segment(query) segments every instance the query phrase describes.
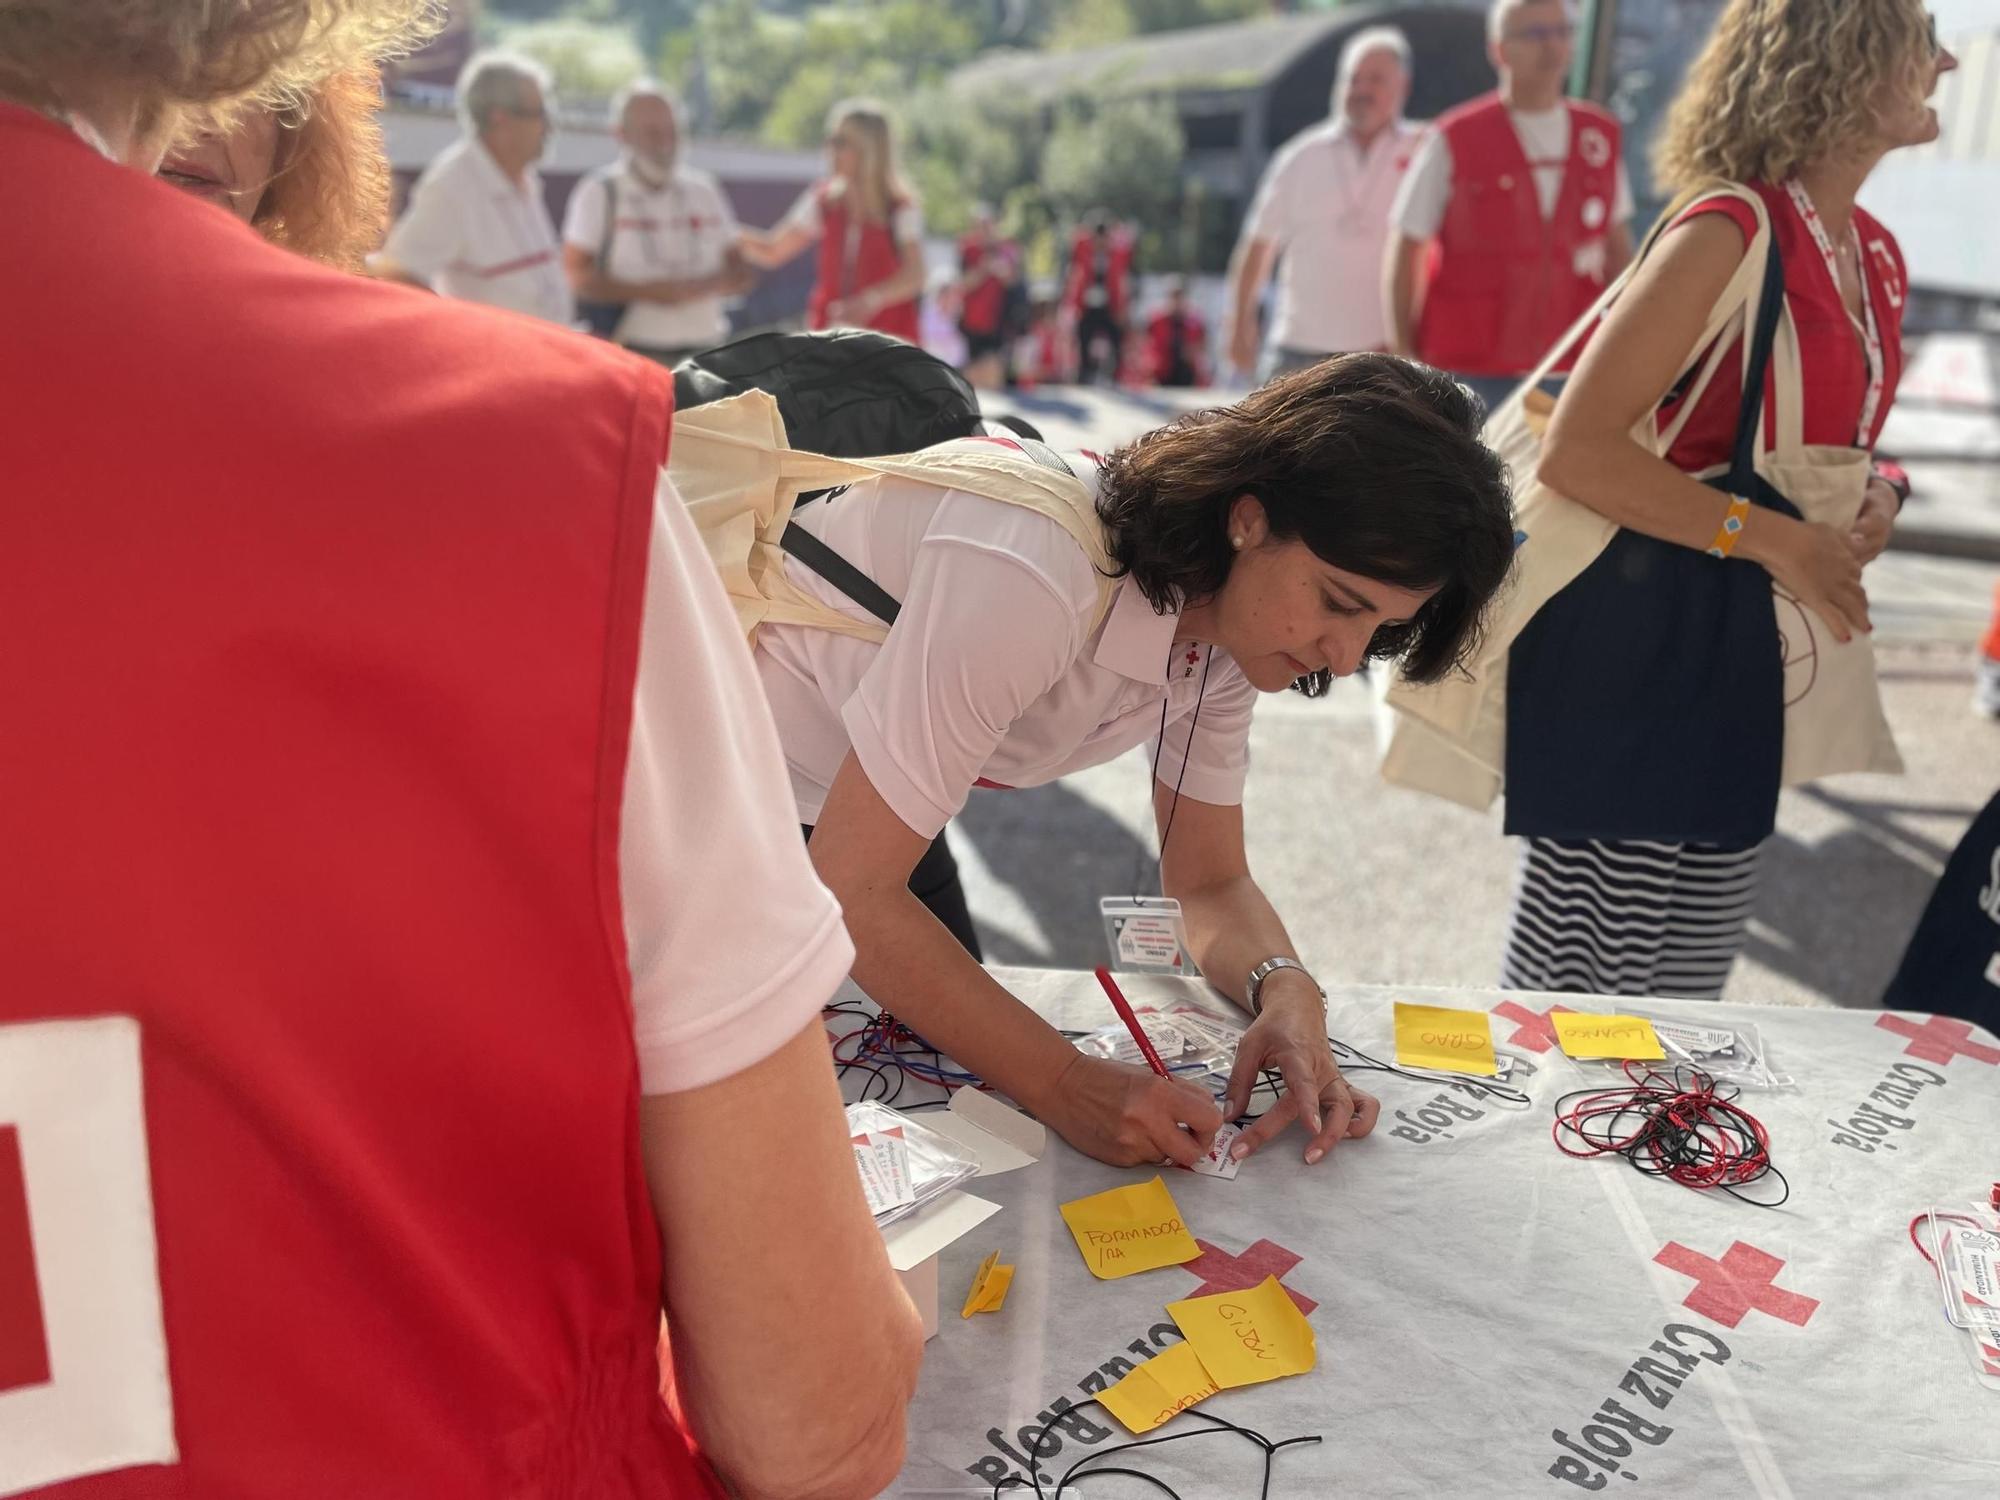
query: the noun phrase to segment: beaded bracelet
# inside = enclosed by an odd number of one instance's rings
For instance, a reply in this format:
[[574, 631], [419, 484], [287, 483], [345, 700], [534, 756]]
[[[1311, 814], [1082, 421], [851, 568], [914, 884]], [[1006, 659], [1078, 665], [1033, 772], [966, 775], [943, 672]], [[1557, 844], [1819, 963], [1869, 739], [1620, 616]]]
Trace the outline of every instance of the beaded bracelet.
[[1742, 533], [1751, 504], [1748, 498], [1731, 496], [1729, 507], [1713, 541], [1707, 550], [1707, 555], [1718, 558], [1728, 558], [1732, 553]]

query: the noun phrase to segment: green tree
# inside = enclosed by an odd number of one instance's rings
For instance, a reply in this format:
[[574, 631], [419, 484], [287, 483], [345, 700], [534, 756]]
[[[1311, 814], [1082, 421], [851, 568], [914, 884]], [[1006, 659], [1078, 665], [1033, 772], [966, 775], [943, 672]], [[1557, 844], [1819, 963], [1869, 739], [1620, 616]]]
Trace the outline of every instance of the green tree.
[[579, 16], [561, 16], [543, 20], [501, 24], [497, 38], [501, 43], [542, 63], [552, 73], [558, 102], [602, 101], [644, 71], [644, 60], [633, 34], [623, 25], [591, 21]]
[[1131, 99], [1096, 103], [1075, 98], [1062, 106], [1043, 150], [1040, 181], [1053, 209], [1069, 218], [1101, 206], [1118, 216], [1148, 223], [1164, 220], [1180, 197], [1180, 170], [1186, 146], [1176, 112], [1166, 101]]

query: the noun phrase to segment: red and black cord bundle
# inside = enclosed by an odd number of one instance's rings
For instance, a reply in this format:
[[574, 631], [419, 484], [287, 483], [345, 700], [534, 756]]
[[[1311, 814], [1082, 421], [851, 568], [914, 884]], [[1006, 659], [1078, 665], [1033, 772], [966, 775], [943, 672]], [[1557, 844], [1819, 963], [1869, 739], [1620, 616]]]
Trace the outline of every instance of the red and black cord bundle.
[[[1740, 1091], [1686, 1065], [1665, 1072], [1646, 1064], [1627, 1061], [1623, 1069], [1630, 1086], [1576, 1090], [1556, 1100], [1552, 1135], [1557, 1148], [1573, 1158], [1621, 1155], [1638, 1171], [1699, 1190], [1719, 1190], [1754, 1206], [1777, 1207], [1789, 1197], [1789, 1184], [1770, 1158], [1768, 1135], [1762, 1123], [1735, 1103]], [[1783, 1191], [1774, 1199], [1752, 1197], [1738, 1190], [1769, 1177], [1775, 1178]]]

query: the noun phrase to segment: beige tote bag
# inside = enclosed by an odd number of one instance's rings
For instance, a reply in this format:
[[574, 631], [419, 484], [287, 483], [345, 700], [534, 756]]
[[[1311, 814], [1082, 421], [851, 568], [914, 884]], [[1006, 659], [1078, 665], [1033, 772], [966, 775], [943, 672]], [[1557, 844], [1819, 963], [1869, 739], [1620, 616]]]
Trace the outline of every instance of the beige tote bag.
[[1005, 444], [963, 441], [913, 454], [850, 461], [789, 448], [777, 403], [767, 392], [752, 390], [675, 414], [667, 472], [694, 519], [749, 640], [764, 623], [801, 625], [880, 641], [888, 632], [880, 620], [854, 618], [818, 600], [789, 581], [779, 543], [800, 495], [881, 475], [893, 475], [1024, 507], [1055, 520], [1077, 541], [1101, 577], [1096, 619], [1102, 619], [1112, 597], [1111, 561], [1091, 484], [1042, 466]]
[[[1530, 618], [1597, 558], [1618, 528], [1601, 514], [1558, 493], [1536, 478], [1543, 436], [1555, 402], [1539, 384], [1630, 282], [1643, 251], [1487, 422], [1483, 437], [1511, 468], [1517, 499], [1517, 530], [1525, 537], [1507, 584], [1493, 606], [1479, 654], [1463, 675], [1425, 686], [1396, 680], [1385, 695], [1394, 716], [1381, 766], [1386, 780], [1483, 810], [1501, 792], [1504, 766], [1507, 653]], [[1823, 622], [1774, 585], [1774, 602], [1786, 667], [1783, 782], [1791, 785], [1843, 770], [1901, 770], [1882, 710], [1870, 644], [1862, 637], [1841, 647]], [[1858, 448], [1810, 448], [1802, 442], [1802, 386], [1797, 334], [1788, 313], [1782, 316], [1771, 362], [1776, 426], [1774, 445], [1759, 441], [1757, 470], [1809, 518], [1847, 530], [1858, 512], [1870, 458]], [[1650, 410], [1632, 429], [1633, 440], [1660, 457], [1670, 450], [1733, 343], [1746, 368], [1772, 232], [1764, 201], [1745, 187], [1717, 183], [1687, 200], [1724, 194], [1750, 205], [1758, 227], [1736, 272], [1717, 299], [1670, 389], [1694, 372], [1674, 420], [1662, 430]], [[1677, 208], [1662, 216], [1647, 246], [1673, 221]], [[1725, 470], [1719, 465], [1693, 477], [1706, 478]]]

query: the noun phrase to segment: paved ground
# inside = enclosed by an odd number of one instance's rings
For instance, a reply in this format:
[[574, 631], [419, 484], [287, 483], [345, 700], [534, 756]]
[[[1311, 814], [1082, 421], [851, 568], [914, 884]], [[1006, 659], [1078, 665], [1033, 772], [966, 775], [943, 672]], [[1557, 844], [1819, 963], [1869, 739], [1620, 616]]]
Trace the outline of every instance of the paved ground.
[[[1985, 622], [2000, 564], [1891, 553], [1869, 571], [1888, 710], [1910, 770], [1904, 777], [1847, 777], [1784, 796], [1748, 951], [1728, 991], [1731, 999], [1801, 1005], [1873, 1005], [1878, 999], [1951, 846], [2000, 781], [2000, 724], [1969, 712], [1972, 645]], [[1483, 816], [1382, 783], [1375, 772], [1374, 703], [1367, 687], [1346, 682], [1317, 704], [1287, 694], [1263, 700], [1253, 731], [1254, 769], [1246, 808], [1253, 865], [1315, 969], [1329, 979], [1386, 983], [1487, 984], [1495, 982], [1516, 846], [1500, 835], [1498, 811]], [[953, 833], [992, 962], [1072, 966], [1102, 961], [1097, 898], [1129, 891], [1152, 873], [1146, 765], [1133, 756], [1051, 787], [1011, 793], [977, 791]], [[1058, 443], [1112, 444], [1172, 413], [1169, 402], [1059, 391], [1015, 406]]]

